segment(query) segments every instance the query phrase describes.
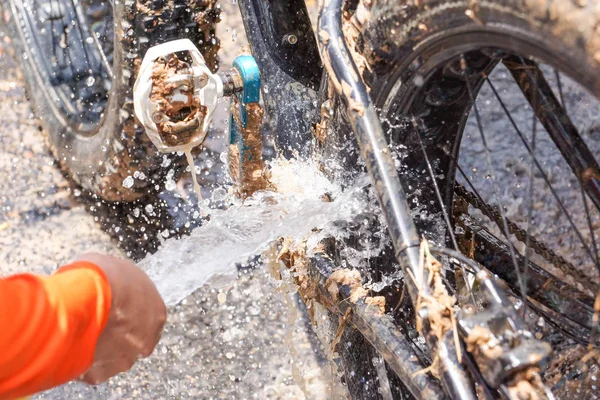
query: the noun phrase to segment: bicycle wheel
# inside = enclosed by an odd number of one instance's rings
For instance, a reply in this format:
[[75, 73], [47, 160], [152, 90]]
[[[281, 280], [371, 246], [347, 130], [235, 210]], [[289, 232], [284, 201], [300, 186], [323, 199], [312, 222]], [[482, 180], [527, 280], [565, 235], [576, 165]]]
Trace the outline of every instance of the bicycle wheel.
[[[198, 44], [211, 68], [216, 69], [219, 43], [214, 34], [214, 28], [219, 19], [219, 9], [214, 1], [201, 2], [189, 0], [162, 1], [150, 0], [127, 1], [89, 0], [2, 0], [2, 7], [8, 20], [8, 27], [35, 115], [46, 133], [51, 150], [65, 172], [77, 183], [94, 194], [111, 201], [132, 201], [149, 193], [162, 183], [161, 158], [134, 119], [132, 89], [141, 60], [149, 47], [171, 40], [186, 37]], [[180, 161], [175, 160], [171, 168], [176, 168]]]
[[[575, 392], [588, 399], [596, 395], [597, 350], [589, 352], [584, 346], [595, 343], [599, 331], [594, 316], [594, 301], [598, 291], [598, 228], [600, 219], [598, 189], [599, 120], [597, 112], [600, 95], [600, 2], [550, 1], [517, 2], [508, 0], [485, 2], [432, 0], [416, 2], [359, 3], [349, 6], [347, 13], [352, 16], [352, 48], [379, 113], [399, 166], [399, 171], [420, 232], [432, 242], [456, 248], [501, 278], [519, 309], [527, 308], [525, 318], [536, 335], [550, 342], [559, 356], [545, 374], [550, 387], [563, 399]], [[338, 107], [331, 126], [325, 147], [347, 149], [347, 125]], [[453, 279], [459, 302], [469, 297], [462, 275]], [[338, 171], [353, 171], [356, 154], [346, 150], [339, 159], [350, 163]]]

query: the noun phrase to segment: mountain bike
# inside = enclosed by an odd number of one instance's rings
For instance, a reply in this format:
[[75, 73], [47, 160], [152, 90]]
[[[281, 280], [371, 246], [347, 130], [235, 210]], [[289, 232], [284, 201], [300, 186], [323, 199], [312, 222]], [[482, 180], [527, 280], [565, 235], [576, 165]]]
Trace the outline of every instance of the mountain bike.
[[[409, 1], [329, 0], [320, 5], [318, 26], [314, 32], [303, 0], [238, 0], [253, 57], [260, 72], [266, 127], [279, 155], [301, 158], [316, 157], [332, 180], [348, 187], [366, 171], [371, 179], [371, 192], [381, 205], [378, 213], [365, 212], [342, 224], [346, 239], [326, 238], [311, 248], [280, 242], [279, 261], [292, 272], [313, 321], [352, 398], [500, 398], [517, 399], [597, 397], [600, 298], [598, 292], [600, 265], [597, 234], [600, 223], [600, 172], [597, 159], [600, 130], [600, 4], [597, 0], [531, 1]], [[162, 179], [161, 157], [134, 116], [133, 87], [148, 49], [175, 39], [189, 38], [202, 51], [206, 66], [216, 71], [218, 42], [213, 33], [220, 11], [213, 1], [182, 0], [68, 1], [3, 1], [36, 114], [61, 165], [80, 186], [107, 200], [130, 201], [153, 192], [154, 181]], [[224, 77], [236, 92], [234, 76]], [[126, 180], [134, 174], [145, 179]]]

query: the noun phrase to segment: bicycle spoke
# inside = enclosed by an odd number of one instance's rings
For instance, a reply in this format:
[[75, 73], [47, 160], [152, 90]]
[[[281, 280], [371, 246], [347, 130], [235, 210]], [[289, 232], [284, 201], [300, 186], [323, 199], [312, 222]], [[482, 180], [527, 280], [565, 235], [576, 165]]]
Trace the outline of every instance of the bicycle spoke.
[[[472, 192], [483, 206], [484, 210], [483, 210], [485, 215], [492, 215], [493, 211], [476, 188], [472, 182], [462, 168], [456, 159], [452, 158], [452, 159], [456, 166], [459, 172], [468, 185]], [[498, 227], [505, 237], [507, 242], [506, 243], [507, 246], [511, 246], [510, 238], [506, 234], [501, 225], [497, 224]], [[492, 217], [489, 219], [493, 221]]]
[[73, 78], [74, 79], [77, 75], [76, 69], [75, 68], [69, 51], [68, 50], [68, 26], [66, 25], [64, 26], [63, 27], [63, 34], [65, 38], [65, 42], [67, 43], [67, 46], [63, 47], [61, 45], [63, 56], [63, 60], [69, 67], [71, 71]]
[[[582, 198], [584, 204], [584, 208], [586, 213], [586, 218], [591, 237], [592, 245], [596, 261], [596, 264], [600, 264], [600, 262], [595, 235], [591, 219], [588, 201], [585, 192], [582, 182], [579, 180]], [[560, 73], [557, 69], [554, 69], [561, 105], [567, 114], [567, 108], [565, 100], [564, 95]]]
[[[417, 138], [424, 157], [426, 162], [428, 171], [433, 184], [435, 193], [440, 204], [443, 216], [455, 250], [459, 251], [459, 247], [456, 238], [453, 226], [450, 221], [449, 214], [444, 203], [433, 169], [422, 140], [420, 130], [415, 119], [412, 119], [413, 129], [413, 133]], [[460, 263], [465, 283], [471, 297], [473, 304], [477, 304], [469, 282], [467, 276], [467, 272], [463, 264]]]
[[[468, 68], [466, 60], [462, 54], [460, 60], [461, 69], [465, 78], [467, 89], [475, 116], [479, 132], [484, 148], [486, 156], [486, 162], [488, 166], [488, 170], [492, 184], [495, 198], [500, 210], [503, 224], [504, 232], [507, 239], [509, 238], [509, 231], [504, 208], [501, 204], [499, 190], [496, 180], [496, 176], [491, 159], [491, 153], [489, 149], [480, 116], [471, 84], [467, 71]], [[515, 250], [513, 245], [509, 242], [509, 246], [512, 261], [519, 283], [524, 309], [526, 308], [526, 295], [525, 284], [519, 268]]]
[[[571, 227], [579, 239], [584, 249], [600, 273], [600, 266], [595, 260], [580, 231], [578, 230], [566, 208], [551, 184], [549, 179], [542, 167], [537, 158], [533, 157], [533, 161], [540, 172], [541, 176], [556, 200], [561, 210], [567, 219]], [[524, 146], [530, 156], [533, 154], [532, 150], [527, 141], [515, 122], [498, 92], [489, 78], [486, 81], [494, 93], [514, 129]]]
[[[103, 48], [100, 43], [100, 38], [96, 37], [96, 35], [92, 32], [94, 40], [96, 44], [100, 54], [102, 62], [110, 79], [114, 79], [113, 71], [112, 70], [112, 66], [109, 61]], [[108, 32], [108, 28], [109, 24], [106, 22], [104, 22], [103, 30], [100, 36], [105, 41]]]
[[[56, 42], [54, 39], [55, 31], [54, 18], [49, 19], [51, 23], [52, 43], [52, 48], [54, 59], [58, 66], [58, 58]], [[50, 0], [50, 7], [52, 11], [54, 8], [54, 0]], [[60, 5], [59, 3], [57, 9], [59, 13], [60, 11]]]
[[[534, 108], [535, 113], [569, 166], [585, 186], [586, 191], [596, 207], [600, 210], [600, 181], [596, 176], [600, 170], [600, 166], [591, 151], [583, 140], [574, 124], [561, 106], [549, 84], [536, 64], [522, 57], [512, 56], [502, 60], [503, 64], [507, 67], [514, 78], [526, 99], [531, 103], [533, 95], [532, 89], [535, 85], [538, 108]], [[532, 79], [537, 81], [534, 86]]]
[[[586, 218], [591, 237], [592, 245], [596, 261], [596, 264], [600, 264], [600, 263], [594, 229], [593, 228], [589, 207], [588, 200], [585, 193], [585, 189], [580, 179], [578, 179], [580, 185], [582, 200], [584, 205], [584, 209], [586, 214]], [[557, 84], [561, 104], [566, 114], [568, 114], [562, 85], [562, 81], [560, 76], [560, 72], [556, 69], [554, 69], [555, 77]]]
[[[88, 73], [92, 73], [92, 65], [90, 61], [90, 58], [87, 51], [87, 44], [82, 27], [80, 23], [76, 23], [83, 46], [84, 58], [85, 56], [86, 63], [88, 67]], [[77, 19], [77, 7], [74, 0], [70, 0], [76, 17]]]
[[597, 266], [600, 265], [600, 260], [594, 231], [590, 212], [589, 207], [587, 196], [584, 187], [580, 183], [580, 189], [583, 201], [585, 213], [586, 215], [586, 219], [590, 233], [591, 240], [592, 244], [592, 248], [594, 252], [595, 258], [595, 263]]
[[567, 110], [563, 92], [562, 83], [559, 72], [556, 68], [555, 70], [554, 68], [555, 76], [557, 83], [561, 104], [565, 112], [567, 114]]
[[[525, 246], [525, 256], [523, 273], [526, 278], [529, 266], [530, 244], [530, 236], [532, 217], [534, 201], [533, 203], [534, 181], [534, 167], [536, 138], [537, 118], [535, 112], [532, 113], [532, 141], [529, 168], [529, 181], [528, 200], [529, 206], [527, 214], [527, 225]], [[538, 90], [534, 90], [534, 96], [532, 101], [535, 108], [537, 98], [536, 100], [535, 94]], [[537, 78], [535, 82], [537, 83]]]

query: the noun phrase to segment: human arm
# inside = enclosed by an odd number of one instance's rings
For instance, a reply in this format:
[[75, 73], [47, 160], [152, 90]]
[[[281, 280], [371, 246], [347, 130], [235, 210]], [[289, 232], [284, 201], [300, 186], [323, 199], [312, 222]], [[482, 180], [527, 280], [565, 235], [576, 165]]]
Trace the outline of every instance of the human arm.
[[153, 284], [143, 272], [129, 262], [106, 256], [92, 254], [60, 270], [49, 278], [27, 274], [0, 279], [0, 399], [11, 399], [43, 390], [82, 376], [86, 382], [96, 384], [130, 368], [139, 357], [149, 355], [158, 341], [166, 316], [165, 307]]

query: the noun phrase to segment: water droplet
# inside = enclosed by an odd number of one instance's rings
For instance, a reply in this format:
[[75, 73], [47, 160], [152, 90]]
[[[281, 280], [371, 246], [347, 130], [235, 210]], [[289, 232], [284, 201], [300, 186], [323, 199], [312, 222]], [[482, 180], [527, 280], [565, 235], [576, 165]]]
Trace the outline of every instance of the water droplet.
[[212, 199], [214, 202], [225, 201], [227, 198], [228, 194], [226, 189], [224, 188], [220, 187], [216, 189], [215, 189], [212, 194]]
[[176, 188], [176, 183], [174, 180], [170, 179], [167, 179], [165, 183], [165, 189], [169, 191], [174, 191]]
[[95, 84], [95, 78], [92, 76], [91, 76], [87, 78], [86, 83], [87, 86], [90, 87]]
[[134, 178], [131, 176], [127, 176], [122, 182], [123, 187], [127, 188], [131, 188], [132, 187], [134, 183]]

